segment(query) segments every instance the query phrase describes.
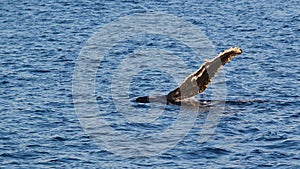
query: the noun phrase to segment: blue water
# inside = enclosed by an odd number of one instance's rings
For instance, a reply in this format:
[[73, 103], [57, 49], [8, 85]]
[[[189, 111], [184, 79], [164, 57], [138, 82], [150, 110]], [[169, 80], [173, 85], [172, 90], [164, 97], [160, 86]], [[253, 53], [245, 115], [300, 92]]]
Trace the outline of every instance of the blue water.
[[[132, 168], [300, 168], [300, 55], [300, 20], [299, 1], [249, 1], [243, 0], [239, 1], [227, 0], [218, 2], [196, 1], [183, 2], [178, 0], [168, 1], [75, 1], [4, 1], [0, 2], [0, 148], [0, 168], [7, 168]], [[74, 108], [72, 89], [72, 80], [76, 62], [80, 52], [90, 37], [103, 26], [124, 16], [152, 12], [167, 13], [183, 19], [199, 27], [205, 34], [215, 47], [215, 51], [219, 52], [231, 46], [238, 46], [245, 51], [222, 69], [227, 80], [218, 83], [226, 84], [226, 102], [224, 110], [220, 114], [213, 134], [205, 142], [199, 142], [201, 129], [210, 111], [200, 110], [194, 125], [178, 143], [173, 147], [153, 156], [127, 158], [113, 153], [89, 136], [81, 124]], [[97, 89], [96, 96], [99, 109], [114, 128], [134, 137], [139, 137], [139, 133], [150, 136], [163, 130], [176, 120], [180, 107], [172, 105], [157, 105], [152, 110], [164, 110], [160, 118], [155, 119], [158, 123], [128, 123], [121, 120], [122, 116], [115, 107], [109, 91], [112, 74], [119, 63], [113, 57], [120, 59], [132, 54], [131, 50], [135, 50], [139, 44], [143, 46], [161, 46], [173, 40], [166, 37], [159, 37], [148, 35], [144, 38], [133, 39], [130, 43], [124, 41], [112, 49], [111, 54], [102, 60], [96, 77]], [[130, 96], [134, 97], [149, 94], [153, 88], [165, 93], [177, 86], [172, 77], [165, 72], [148, 69], [149, 76], [144, 77], [141, 71], [131, 79]], [[194, 55], [191, 50], [185, 50], [185, 46], [177, 42], [164, 48], [188, 56]], [[149, 111], [149, 105], [130, 104], [134, 110], [141, 113]], [[192, 62], [185, 61], [193, 72], [204, 60], [197, 62], [192, 58]], [[208, 100], [213, 92], [211, 86], [200, 97]], [[121, 143], [112, 141], [116, 147], [122, 147]]]

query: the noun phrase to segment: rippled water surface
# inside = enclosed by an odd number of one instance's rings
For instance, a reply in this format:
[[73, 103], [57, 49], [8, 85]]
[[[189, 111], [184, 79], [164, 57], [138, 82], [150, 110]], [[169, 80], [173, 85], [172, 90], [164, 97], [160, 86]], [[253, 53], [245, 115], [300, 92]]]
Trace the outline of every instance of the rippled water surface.
[[[129, 168], [300, 168], [300, 65], [300, 22], [299, 1], [233, 1], [227, 0], [218, 2], [200, 1], [104, 1], [4, 1], [0, 1], [0, 161], [1, 168]], [[94, 98], [99, 110], [97, 117], [108, 122], [111, 128], [130, 138], [138, 138], [149, 139], [155, 145], [173, 145], [152, 156], [134, 157], [138, 152], [126, 150], [127, 143], [122, 144], [122, 140], [110, 139], [104, 124], [96, 123], [98, 134], [89, 133], [83, 121], [76, 115], [72, 86], [76, 63], [80, 52], [94, 32], [121, 17], [137, 14], [155, 13], [156, 11], [177, 17], [200, 28], [218, 52], [232, 46], [239, 46], [244, 52], [223, 68], [214, 82], [198, 99], [203, 100], [211, 100], [218, 89], [224, 92], [220, 101], [204, 102], [201, 107], [154, 104], [138, 104], [131, 101], [136, 97], [149, 94], [166, 93], [177, 86], [176, 78], [183, 80], [185, 76], [194, 71], [206, 60], [214, 56], [196, 56], [194, 52], [184, 44], [169, 37], [152, 34], [127, 38], [114, 45], [100, 62], [96, 73]], [[121, 62], [128, 57], [135, 58], [136, 63], [153, 63], [147, 60], [139, 60], [139, 56], [144, 55], [142, 50], [153, 49], [145, 53], [153, 53], [153, 57], [166, 61], [162, 55], [168, 56], [168, 63], [175, 63], [171, 66], [172, 73], [156, 69], [145, 69], [141, 66], [136, 66], [136, 74], [132, 75], [128, 91], [124, 91], [130, 98], [123, 104], [114, 98], [124, 98], [120, 93], [111, 88], [111, 84], [126, 78], [126, 68], [119, 73]], [[182, 116], [181, 127], [169, 136], [157, 137], [166, 130]], [[123, 148], [120, 155], [104, 145], [108, 142], [115, 148]], [[130, 144], [140, 151], [141, 143], [133, 140]], [[184, 133], [177, 142], [173, 140], [178, 133]], [[194, 119], [192, 127], [183, 120]], [[171, 59], [181, 57], [182, 65]], [[110, 141], [100, 142], [97, 137], [106, 138]], [[187, 67], [188, 72], [180, 71], [183, 67]], [[143, 146], [148, 147], [149, 141]], [[120, 108], [115, 104], [122, 104]], [[160, 48], [165, 51], [156, 50]]]

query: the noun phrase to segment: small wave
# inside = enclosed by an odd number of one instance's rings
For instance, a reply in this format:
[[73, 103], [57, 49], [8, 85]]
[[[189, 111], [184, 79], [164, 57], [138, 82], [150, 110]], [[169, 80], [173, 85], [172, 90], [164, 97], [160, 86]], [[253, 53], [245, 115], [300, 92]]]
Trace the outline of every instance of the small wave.
[[224, 155], [232, 153], [231, 152], [227, 150], [221, 148], [207, 147], [206, 146], [205, 151], [213, 153], [219, 155]]
[[300, 141], [298, 140], [283, 140], [285, 141], [275, 142], [273, 143], [275, 144], [270, 144], [259, 146], [262, 147], [263, 147], [267, 149], [275, 149], [282, 148], [287, 149], [285, 148], [296, 150], [294, 151], [299, 150], [300, 150], [299, 144], [300, 146]]

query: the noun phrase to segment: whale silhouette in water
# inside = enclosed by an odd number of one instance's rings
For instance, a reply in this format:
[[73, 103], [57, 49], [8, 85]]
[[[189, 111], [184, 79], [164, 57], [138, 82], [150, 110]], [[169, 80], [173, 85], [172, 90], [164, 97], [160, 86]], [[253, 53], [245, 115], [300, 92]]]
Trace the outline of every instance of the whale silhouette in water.
[[222, 66], [231, 61], [231, 59], [238, 55], [242, 53], [241, 49], [237, 47], [233, 47], [228, 49], [221, 53], [210, 61], [207, 61], [200, 66], [200, 68], [193, 73], [187, 76], [180, 86], [175, 89], [167, 94], [168, 95], [154, 96], [144, 96], [136, 98], [135, 102], [144, 103], [157, 102], [164, 103], [168, 104], [168, 103], [180, 105], [182, 101], [186, 99], [194, 96], [201, 93], [206, 89]]

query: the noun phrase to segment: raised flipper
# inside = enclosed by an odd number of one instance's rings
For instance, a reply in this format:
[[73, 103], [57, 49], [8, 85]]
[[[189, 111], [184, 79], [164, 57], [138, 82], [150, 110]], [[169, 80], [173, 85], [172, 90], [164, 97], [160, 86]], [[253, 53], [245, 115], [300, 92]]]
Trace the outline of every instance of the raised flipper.
[[235, 48], [230, 48], [221, 53], [216, 57], [210, 61], [206, 61], [200, 68], [193, 73], [186, 77], [186, 78], [180, 86], [165, 96], [146, 96], [140, 97], [136, 99], [136, 102], [144, 103], [155, 102], [169, 103], [176, 104], [180, 104], [182, 100], [196, 95], [203, 92], [206, 89], [222, 66], [229, 62], [232, 58], [243, 52], [240, 48], [234, 47]]

